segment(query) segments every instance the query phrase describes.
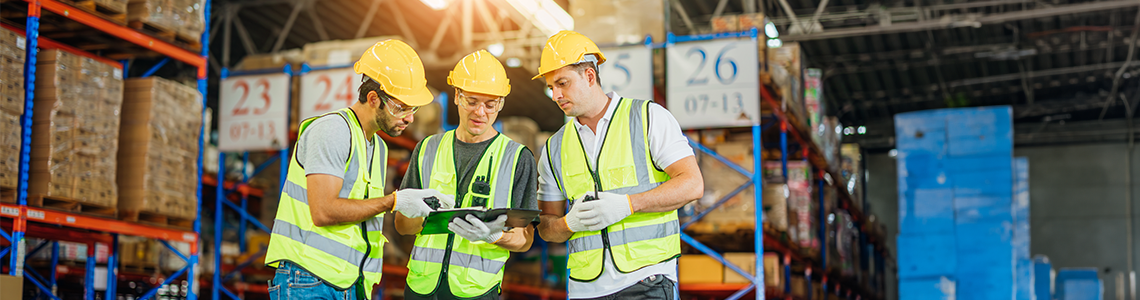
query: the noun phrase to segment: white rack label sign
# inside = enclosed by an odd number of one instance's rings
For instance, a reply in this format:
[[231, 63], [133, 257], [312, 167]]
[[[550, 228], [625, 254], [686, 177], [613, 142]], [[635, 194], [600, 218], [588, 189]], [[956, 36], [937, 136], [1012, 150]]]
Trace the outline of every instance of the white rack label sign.
[[720, 39], [716, 40], [682, 43], [672, 45], [666, 49], [667, 63], [667, 102], [669, 110], [673, 113], [682, 128], [735, 127], [749, 126], [760, 123], [759, 71], [757, 41], [750, 39]]
[[607, 58], [606, 62], [598, 66], [603, 89], [607, 92], [616, 92], [622, 97], [646, 100], [653, 100], [653, 73], [652, 50], [642, 45], [601, 49]]
[[220, 151], [243, 151], [280, 149], [288, 145], [288, 106], [290, 86], [290, 77], [287, 73], [272, 74], [237, 76], [224, 79], [220, 84], [220, 103], [218, 147]]
[[300, 118], [303, 119], [319, 115], [349, 106], [358, 101], [358, 90], [361, 83], [361, 75], [357, 74], [350, 68], [340, 68], [315, 71], [303, 74], [300, 78], [301, 82], [300, 89]]

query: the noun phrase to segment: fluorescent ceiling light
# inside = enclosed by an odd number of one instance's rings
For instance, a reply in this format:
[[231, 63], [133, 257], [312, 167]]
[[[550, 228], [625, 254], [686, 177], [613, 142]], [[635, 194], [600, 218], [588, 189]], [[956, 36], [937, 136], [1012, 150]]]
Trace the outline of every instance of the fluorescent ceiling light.
[[778, 48], [782, 46], [782, 42], [780, 39], [774, 38], [773, 39], [769, 39], [767, 42], [767, 46], [770, 48]]
[[448, 0], [420, 0], [421, 2], [434, 10], [441, 10], [447, 7], [449, 3], [448, 4]]
[[513, 68], [517, 68], [521, 66], [521, 59], [514, 57], [510, 57], [512, 58], [507, 58], [506, 63], [508, 67]]
[[491, 53], [493, 55], [497, 57], [502, 55], [505, 50], [504, 44], [500, 43], [496, 43], [487, 46], [487, 51]]
[[562, 30], [573, 30], [574, 26], [574, 21], [572, 17], [556, 3], [552, 0], [507, 0], [508, 3], [547, 36], [551, 36]]
[[777, 38], [779, 35], [778, 31], [776, 27], [773, 22], [769, 22], [765, 25], [764, 30], [764, 32], [767, 37], [772, 38]]

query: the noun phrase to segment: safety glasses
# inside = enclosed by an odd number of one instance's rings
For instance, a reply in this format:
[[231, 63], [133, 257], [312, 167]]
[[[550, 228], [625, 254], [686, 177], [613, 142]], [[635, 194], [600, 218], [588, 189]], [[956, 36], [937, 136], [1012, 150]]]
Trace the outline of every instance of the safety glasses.
[[473, 112], [481, 108], [490, 113], [496, 113], [502, 110], [504, 106], [504, 99], [500, 97], [493, 100], [482, 100], [468, 96], [460, 90], [457, 94], [457, 99], [460, 107]]

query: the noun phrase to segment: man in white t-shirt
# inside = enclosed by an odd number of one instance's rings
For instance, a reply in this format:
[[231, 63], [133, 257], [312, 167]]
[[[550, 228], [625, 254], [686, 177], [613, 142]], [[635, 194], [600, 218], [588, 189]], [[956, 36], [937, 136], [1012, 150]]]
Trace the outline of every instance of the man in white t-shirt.
[[623, 98], [614, 93], [606, 94], [601, 87], [597, 66], [605, 62], [605, 57], [592, 41], [576, 32], [562, 31], [549, 38], [542, 52], [538, 78], [542, 76], [553, 93], [552, 98], [572, 121], [557, 132], [546, 142], [539, 159], [539, 196], [542, 221], [537, 231], [548, 242], [568, 242], [570, 278], [568, 296], [575, 299], [675, 299], [677, 269], [676, 258], [680, 256], [680, 227], [675, 210], [702, 196], [703, 181], [692, 150], [674, 117], [664, 108], [650, 101]]

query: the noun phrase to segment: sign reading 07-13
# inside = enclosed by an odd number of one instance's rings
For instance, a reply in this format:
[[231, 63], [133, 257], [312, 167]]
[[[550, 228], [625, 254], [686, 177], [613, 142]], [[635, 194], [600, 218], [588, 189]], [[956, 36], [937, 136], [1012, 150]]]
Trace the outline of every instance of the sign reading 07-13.
[[667, 102], [669, 110], [673, 113], [682, 128], [736, 127], [751, 126], [760, 122], [758, 49], [756, 40], [748, 37], [738, 39], [721, 39], [680, 43], [669, 45], [666, 50], [667, 60]]

